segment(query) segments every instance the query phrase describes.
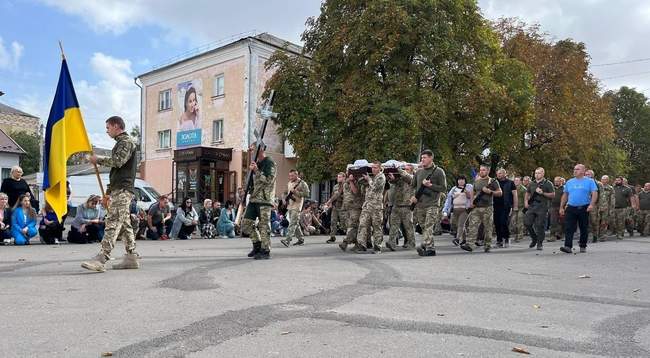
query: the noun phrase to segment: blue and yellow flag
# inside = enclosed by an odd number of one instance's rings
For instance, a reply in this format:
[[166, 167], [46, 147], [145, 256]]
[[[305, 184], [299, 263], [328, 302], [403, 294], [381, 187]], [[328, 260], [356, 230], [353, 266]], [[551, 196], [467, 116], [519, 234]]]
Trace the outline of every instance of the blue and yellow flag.
[[43, 189], [45, 193], [45, 199], [50, 205], [60, 220], [67, 212], [66, 182], [67, 178], [67, 160], [73, 154], [79, 152], [91, 152], [92, 150], [84, 124], [66, 61], [63, 58], [58, 84], [46, 127], [45, 141], [43, 159]]

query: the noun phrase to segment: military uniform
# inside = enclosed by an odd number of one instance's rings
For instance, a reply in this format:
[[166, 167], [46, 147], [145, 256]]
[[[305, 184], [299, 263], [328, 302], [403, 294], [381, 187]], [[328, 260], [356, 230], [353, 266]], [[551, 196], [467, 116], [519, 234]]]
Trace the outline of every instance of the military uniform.
[[415, 248], [415, 243], [413, 217], [413, 213], [410, 209], [410, 199], [414, 194], [412, 182], [414, 176], [399, 168], [399, 174], [394, 182], [390, 182], [391, 186], [391, 194], [390, 203], [392, 207], [389, 219], [390, 228], [389, 231], [389, 245], [396, 247], [400, 228], [403, 228], [403, 234], [405, 239], [404, 246], [410, 248]]
[[295, 189], [297, 193], [292, 195], [287, 204], [287, 213], [289, 224], [287, 231], [286, 239], [280, 241], [286, 246], [292, 241], [294, 235], [297, 239], [299, 244], [304, 243], [303, 235], [300, 224], [300, 215], [304, 203], [304, 199], [310, 197], [310, 191], [309, 187], [305, 181], [299, 178], [296, 182], [289, 182], [287, 185], [287, 191], [288, 193]]
[[611, 220], [615, 203], [614, 189], [611, 185], [607, 184], [608, 185], [602, 185], [602, 190], [599, 194], [598, 204], [599, 218], [599, 228], [597, 240], [602, 241], [606, 240], [605, 237], [606, 231], [612, 229]]
[[111, 157], [98, 158], [97, 164], [111, 168], [107, 193], [110, 197], [106, 215], [104, 236], [101, 242], [101, 251], [93, 260], [82, 263], [82, 267], [96, 271], [105, 271], [103, 264], [109, 260], [111, 252], [118, 237], [123, 241], [127, 254], [122, 263], [113, 265], [113, 269], [130, 268], [138, 268], [135, 237], [130, 214], [130, 207], [135, 191], [134, 186], [137, 164], [135, 156], [136, 148], [136, 142], [125, 131], [115, 137], [116, 143], [112, 150]]
[[331, 242], [334, 242], [336, 234], [339, 228], [340, 227], [346, 229], [347, 227], [346, 220], [347, 214], [343, 207], [343, 195], [344, 183], [336, 183], [333, 189], [333, 194], [331, 199], [330, 226], [330, 238]]
[[560, 186], [555, 188], [555, 197], [551, 201], [551, 205], [549, 210], [550, 222], [550, 238], [547, 240], [550, 242], [555, 241], [561, 238], [564, 234], [564, 227], [563, 220], [560, 216], [559, 211], [560, 210], [561, 198], [563, 194], [564, 186]]
[[373, 177], [369, 177], [365, 194], [365, 198], [359, 220], [359, 230], [357, 234], [357, 244], [360, 251], [365, 251], [367, 246], [366, 242], [366, 238], [372, 234], [374, 251], [381, 251], [381, 247], [383, 240], [383, 230], [382, 226], [383, 220], [383, 196], [386, 179], [384, 173], [380, 173]]
[[[629, 208], [628, 206], [627, 216], [625, 222], [625, 228], [628, 232], [630, 236], [634, 236], [634, 230], [636, 226], [637, 218], [638, 214], [636, 210], [631, 206]], [[630, 185], [626, 185], [630, 190], [632, 193], [632, 197], [635, 198], [636, 196], [636, 192], [634, 187]]]
[[270, 216], [275, 195], [276, 169], [276, 165], [270, 157], [266, 157], [257, 163], [258, 170], [253, 174], [253, 186], [248, 205], [246, 207], [242, 224], [242, 233], [249, 235], [253, 244], [254, 255], [256, 259], [264, 259], [269, 257], [270, 249]]
[[434, 229], [437, 223], [441, 222], [441, 209], [440, 194], [447, 191], [446, 182], [446, 176], [444, 170], [436, 165], [426, 168], [419, 168], [416, 172], [413, 180], [411, 184], [413, 191], [417, 193], [423, 185], [422, 183], [430, 174], [432, 187], [423, 187], [422, 196], [417, 200], [415, 213], [418, 222], [422, 230], [423, 237], [423, 241], [420, 248], [418, 249], [418, 253], [423, 256], [430, 256], [435, 255], [434, 233]]
[[639, 204], [639, 230], [642, 236], [646, 236], [650, 235], [650, 191], [643, 190], [638, 194]]
[[528, 208], [525, 218], [525, 225], [531, 237], [531, 248], [537, 245], [538, 250], [542, 248], [545, 235], [545, 228], [548, 211], [551, 199], [548, 198], [541, 194], [536, 194], [536, 189], [539, 188], [545, 193], [555, 193], [555, 188], [551, 182], [544, 178], [540, 181], [532, 180], [528, 187], [527, 191], [529, 199]]
[[603, 200], [602, 196], [603, 190], [604, 192], [604, 187], [602, 183], [596, 180], [594, 180], [596, 184], [598, 191], [598, 197], [596, 203], [595, 209], [589, 212], [589, 229], [591, 232], [593, 237], [592, 241], [597, 242], [601, 236], [600, 217], [601, 216], [599, 208], [600, 206], [600, 201]]
[[526, 188], [522, 183], [517, 187], [518, 203], [513, 204], [513, 209], [510, 220], [511, 220], [510, 225], [515, 242], [519, 242], [523, 239], [524, 233], [524, 218], [525, 214], [523, 213]]
[[629, 213], [630, 201], [633, 195], [632, 191], [629, 187], [622, 185], [614, 185], [614, 199], [615, 204], [613, 213], [613, 217], [614, 229], [617, 239], [622, 240], [624, 236], [626, 221]]
[[474, 206], [468, 218], [468, 223], [467, 240], [476, 240], [479, 232], [479, 227], [483, 224], [484, 248], [486, 252], [490, 252], [494, 227], [493, 208], [493, 195], [484, 193], [482, 190], [486, 187], [493, 191], [498, 191], [500, 187], [498, 180], [489, 177], [483, 178], [478, 177], [474, 183]]
[[365, 193], [365, 186], [358, 181], [355, 184], [357, 191], [355, 194], [352, 190], [351, 185], [347, 180], [343, 185], [343, 208], [347, 214], [346, 223], [347, 228], [346, 232], [346, 236], [342, 243], [338, 246], [344, 251], [349, 244], [357, 243], [357, 237], [362, 206], [364, 201]]

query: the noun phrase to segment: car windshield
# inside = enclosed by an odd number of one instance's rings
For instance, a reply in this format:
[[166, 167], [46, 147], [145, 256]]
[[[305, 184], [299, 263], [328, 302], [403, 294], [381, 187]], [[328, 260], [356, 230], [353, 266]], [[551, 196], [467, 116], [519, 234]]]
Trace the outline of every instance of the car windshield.
[[143, 187], [143, 189], [155, 200], [159, 200], [157, 199], [161, 196], [160, 195], [154, 188], [150, 187]]

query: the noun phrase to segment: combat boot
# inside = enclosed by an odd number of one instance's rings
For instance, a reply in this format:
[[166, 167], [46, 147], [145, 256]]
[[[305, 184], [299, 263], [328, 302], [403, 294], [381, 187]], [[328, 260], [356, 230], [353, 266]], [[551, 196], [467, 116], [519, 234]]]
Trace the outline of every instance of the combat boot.
[[334, 243], [336, 241], [336, 237], [332, 236], [325, 242], [329, 244], [331, 243]]
[[395, 251], [395, 246], [389, 241], [386, 242], [386, 247], [391, 251]]
[[253, 242], [253, 249], [249, 252], [247, 256], [250, 257], [254, 257], [261, 249], [261, 242], [257, 241], [258, 242]]
[[262, 249], [260, 246], [260, 250], [254, 255], [254, 259], [257, 260], [266, 259], [270, 259], [270, 250], [268, 249]]
[[89, 261], [82, 262], [81, 267], [86, 269], [89, 270], [99, 272], [105, 272], [105, 266], [104, 264], [108, 261], [104, 254], [103, 253], [99, 253]]
[[112, 268], [117, 270], [122, 269], [139, 269], [140, 266], [138, 260], [139, 256], [135, 253], [128, 253], [123, 257], [122, 262], [115, 264], [112, 265]]
[[338, 245], [341, 250], [345, 252], [347, 248], [348, 244], [347, 241], [344, 241]]

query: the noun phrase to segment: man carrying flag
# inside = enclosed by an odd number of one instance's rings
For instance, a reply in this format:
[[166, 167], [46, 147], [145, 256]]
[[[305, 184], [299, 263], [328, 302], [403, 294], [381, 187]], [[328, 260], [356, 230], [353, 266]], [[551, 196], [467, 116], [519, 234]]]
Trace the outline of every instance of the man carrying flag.
[[125, 123], [121, 117], [114, 116], [106, 119], [106, 126], [107, 134], [117, 142], [112, 150], [112, 156], [105, 158], [99, 158], [93, 154], [88, 158], [91, 163], [106, 166], [111, 168], [107, 193], [109, 195], [107, 213], [105, 220], [105, 234], [101, 243], [101, 251], [92, 260], [81, 263], [82, 267], [92, 271], [105, 272], [104, 264], [108, 261], [117, 238], [121, 237], [125, 245], [126, 253], [121, 263], [112, 265], [112, 269], [139, 269], [138, 255], [135, 251], [135, 237], [130, 218], [130, 204], [134, 195], [134, 182], [136, 173], [137, 161], [135, 156], [136, 148], [136, 143], [125, 131]]

